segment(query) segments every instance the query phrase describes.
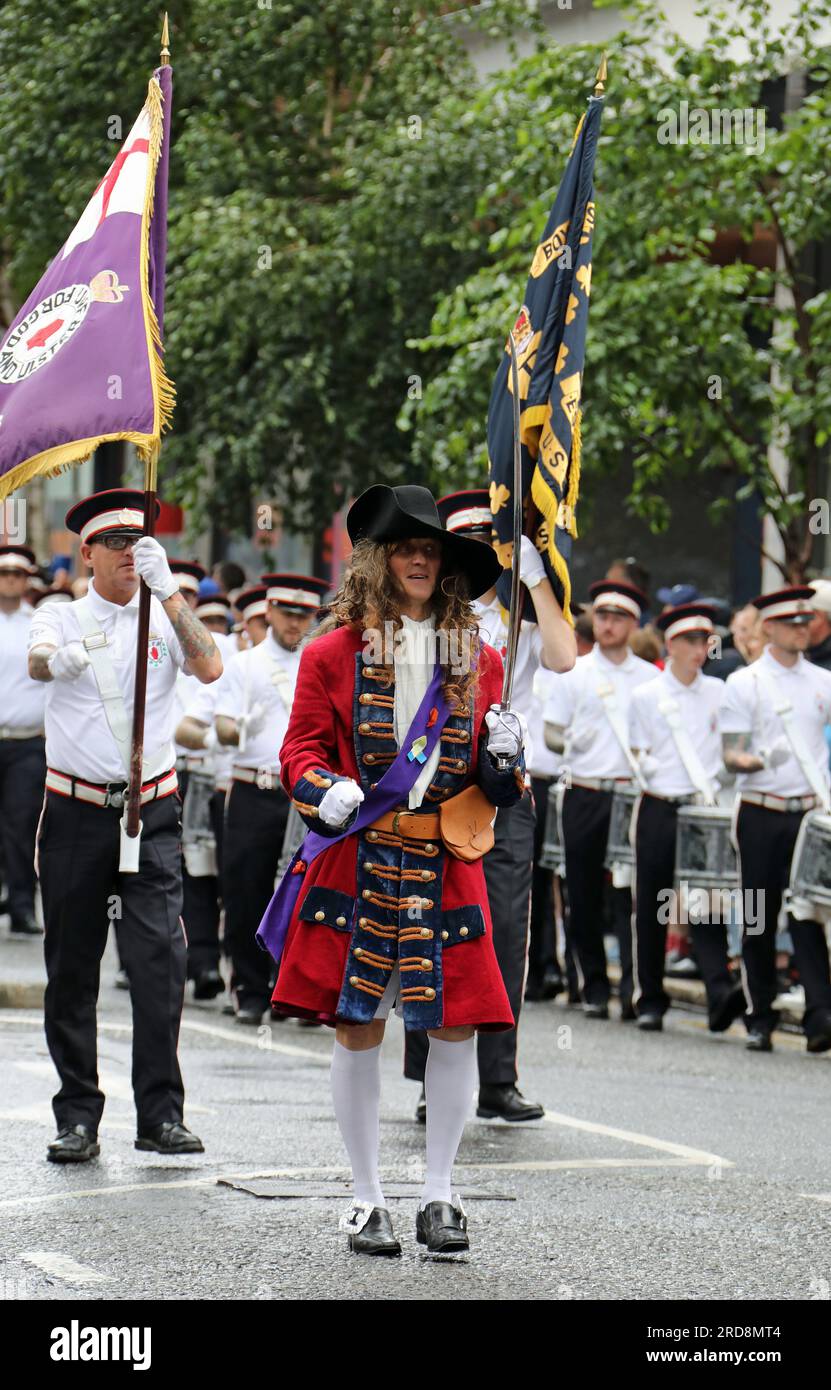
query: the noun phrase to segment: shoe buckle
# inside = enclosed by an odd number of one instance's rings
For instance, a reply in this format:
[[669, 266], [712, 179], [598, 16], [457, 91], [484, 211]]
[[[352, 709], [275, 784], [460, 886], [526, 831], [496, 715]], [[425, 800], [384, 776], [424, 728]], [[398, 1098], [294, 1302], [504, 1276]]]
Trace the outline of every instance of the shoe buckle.
[[371, 1203], [355, 1201], [350, 1207], [339, 1219], [339, 1229], [351, 1234], [358, 1234], [367, 1223], [375, 1208]]
[[460, 1195], [458, 1193], [454, 1196], [452, 1204], [455, 1210], [458, 1214], [460, 1218], [460, 1226], [463, 1231], [467, 1231], [468, 1224], [467, 1215], [462, 1203]]

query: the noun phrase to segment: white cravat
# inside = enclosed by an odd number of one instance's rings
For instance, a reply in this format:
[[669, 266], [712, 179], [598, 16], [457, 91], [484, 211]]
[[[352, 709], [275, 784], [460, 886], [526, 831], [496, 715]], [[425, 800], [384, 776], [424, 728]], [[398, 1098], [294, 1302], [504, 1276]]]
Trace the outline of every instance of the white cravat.
[[[432, 678], [435, 664], [434, 615], [418, 622], [402, 614], [402, 633], [397, 635], [394, 653], [395, 687], [394, 706], [394, 726], [397, 744], [401, 748]], [[409, 808], [419, 806], [436, 772], [440, 756], [440, 740], [423, 766], [416, 781], [409, 794]]]

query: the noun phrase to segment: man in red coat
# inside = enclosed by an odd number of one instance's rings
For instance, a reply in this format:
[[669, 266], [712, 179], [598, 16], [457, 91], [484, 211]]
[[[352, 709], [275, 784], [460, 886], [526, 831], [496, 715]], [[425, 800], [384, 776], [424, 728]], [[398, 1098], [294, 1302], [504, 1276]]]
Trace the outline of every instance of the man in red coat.
[[[389, 1009], [395, 1004], [407, 1028], [425, 1029], [431, 1038], [426, 1078], [428, 1164], [416, 1226], [417, 1240], [436, 1253], [468, 1249], [467, 1218], [450, 1190], [452, 1169], [476, 1081], [475, 1031], [510, 1029], [514, 1021], [495, 956], [481, 857], [491, 844], [494, 807], [513, 804], [522, 796], [524, 720], [513, 712], [498, 712], [503, 664], [496, 651], [480, 642], [471, 601], [493, 585], [501, 567], [489, 546], [443, 532], [433, 497], [423, 488], [374, 486], [356, 500], [346, 521], [354, 547], [350, 568], [325, 621], [302, 655], [292, 714], [281, 752], [282, 782], [311, 830], [335, 842], [311, 854], [304, 845], [289, 872], [303, 876], [288, 928], [272, 1004], [277, 1014], [316, 1018], [336, 1027], [332, 1080], [335, 1114], [351, 1161], [355, 1201], [343, 1224], [353, 1250], [375, 1254], [400, 1254], [378, 1177], [380, 1048]], [[402, 795], [389, 808], [383, 783], [388, 769]], [[274, 952], [266, 914], [259, 936]]]

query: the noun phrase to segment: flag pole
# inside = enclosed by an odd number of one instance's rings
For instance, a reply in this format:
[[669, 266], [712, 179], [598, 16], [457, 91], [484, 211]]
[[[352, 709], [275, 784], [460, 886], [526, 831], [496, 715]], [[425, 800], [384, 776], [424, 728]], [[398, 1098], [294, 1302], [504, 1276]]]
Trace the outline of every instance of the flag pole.
[[[137, 872], [140, 847], [141, 823], [140, 819], [144, 732], [145, 719], [150, 610], [150, 591], [142, 578], [140, 586], [129, 786], [121, 836], [120, 871]], [[144, 483], [144, 536], [154, 536], [155, 530], [160, 440], [155, 442], [145, 460]], [[160, 66], [169, 66], [170, 60], [168, 15], [165, 11], [161, 41]]]

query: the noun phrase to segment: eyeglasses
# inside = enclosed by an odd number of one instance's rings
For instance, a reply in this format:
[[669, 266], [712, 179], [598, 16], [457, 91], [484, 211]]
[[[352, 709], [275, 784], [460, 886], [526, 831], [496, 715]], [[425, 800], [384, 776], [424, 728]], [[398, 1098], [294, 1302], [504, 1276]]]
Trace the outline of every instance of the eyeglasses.
[[95, 543], [102, 543], [108, 550], [115, 551], [122, 551], [131, 546], [133, 546], [140, 537], [134, 534], [126, 533], [115, 533], [102, 535], [95, 537]]

